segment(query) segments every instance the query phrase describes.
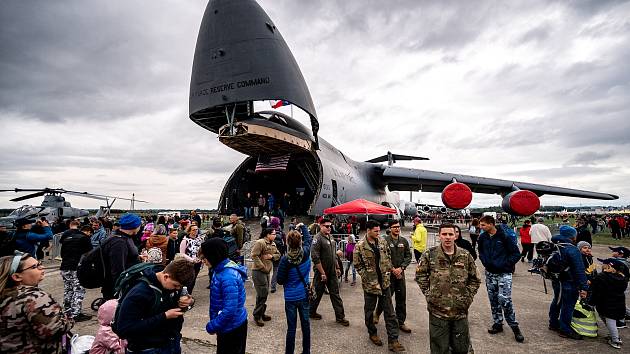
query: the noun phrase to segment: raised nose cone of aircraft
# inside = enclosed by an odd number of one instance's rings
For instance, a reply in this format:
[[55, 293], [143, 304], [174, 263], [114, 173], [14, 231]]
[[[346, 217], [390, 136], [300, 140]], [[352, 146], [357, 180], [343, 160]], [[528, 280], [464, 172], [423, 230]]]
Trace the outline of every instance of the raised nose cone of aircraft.
[[190, 88], [189, 111], [190, 117], [195, 123], [217, 134], [222, 126], [246, 119], [253, 113], [252, 101], [273, 100], [285, 100], [310, 114], [314, 135], [317, 129], [316, 112], [307, 86], [300, 70], [292, 54], [278, 29], [261, 7], [254, 0], [210, 0], [206, 8], [199, 31], [194, 58]]

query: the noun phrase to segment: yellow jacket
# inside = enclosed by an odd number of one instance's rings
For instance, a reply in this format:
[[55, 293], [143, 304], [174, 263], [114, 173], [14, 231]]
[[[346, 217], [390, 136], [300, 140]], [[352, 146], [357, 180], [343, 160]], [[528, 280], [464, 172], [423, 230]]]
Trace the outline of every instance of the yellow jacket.
[[428, 234], [427, 230], [424, 226], [423, 224], [418, 224], [416, 227], [414, 232], [412, 236], [413, 248], [418, 251], [423, 253], [426, 249]]

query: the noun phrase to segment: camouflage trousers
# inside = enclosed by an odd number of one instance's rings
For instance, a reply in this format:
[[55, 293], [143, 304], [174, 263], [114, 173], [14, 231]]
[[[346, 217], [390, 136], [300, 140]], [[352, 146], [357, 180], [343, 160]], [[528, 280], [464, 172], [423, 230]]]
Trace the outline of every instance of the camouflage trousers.
[[485, 274], [487, 291], [491, 308], [493, 320], [494, 324], [502, 325], [504, 317], [506, 322], [511, 327], [519, 326], [516, 320], [512, 300], [512, 273], [504, 273], [496, 274], [486, 271]]
[[75, 317], [81, 313], [82, 309], [82, 304], [86, 293], [85, 289], [81, 286], [77, 277], [77, 271], [61, 271], [61, 275], [64, 283], [64, 312], [70, 317]]

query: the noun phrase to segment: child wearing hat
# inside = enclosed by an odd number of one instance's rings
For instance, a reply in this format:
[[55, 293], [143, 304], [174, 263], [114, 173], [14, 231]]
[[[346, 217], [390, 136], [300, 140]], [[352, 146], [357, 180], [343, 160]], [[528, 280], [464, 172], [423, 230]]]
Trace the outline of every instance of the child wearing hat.
[[581, 254], [582, 259], [587, 279], [590, 285], [590, 283], [597, 274], [597, 267], [593, 260], [591, 244], [585, 241], [581, 241], [577, 243], [577, 247]]
[[610, 338], [608, 342], [613, 348], [621, 349], [622, 342], [619, 336], [617, 325], [617, 321], [623, 319], [625, 314], [625, 293], [628, 283], [628, 268], [621, 262], [614, 258], [598, 259], [602, 264], [602, 273], [598, 275], [592, 280], [591, 287], [592, 294], [590, 300], [590, 304], [595, 306], [600, 316], [606, 325], [610, 333]]
[[[612, 257], [622, 262], [626, 266], [629, 271], [630, 269], [630, 262], [628, 259], [630, 256], [630, 249], [622, 246], [616, 247], [609, 247], [612, 252]], [[625, 313], [625, 319], [623, 319], [618, 321], [618, 328], [626, 328], [625, 320], [626, 319], [630, 319], [630, 308], [626, 307]], [[625, 295], [630, 295], [630, 289], [626, 289]], [[630, 279], [630, 273], [625, 275]]]

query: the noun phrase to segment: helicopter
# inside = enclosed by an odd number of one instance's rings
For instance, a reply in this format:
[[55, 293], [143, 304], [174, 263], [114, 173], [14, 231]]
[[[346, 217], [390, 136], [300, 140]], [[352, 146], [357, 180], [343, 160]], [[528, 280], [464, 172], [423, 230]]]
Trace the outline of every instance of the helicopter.
[[148, 203], [145, 201], [136, 199], [134, 194], [132, 199], [84, 192], [71, 191], [59, 188], [23, 189], [20, 188], [0, 190], [0, 192], [35, 192], [29, 194], [14, 198], [10, 200], [16, 202], [38, 197], [45, 196], [40, 206], [29, 205], [25, 205], [18, 208], [5, 217], [0, 218], [0, 225], [11, 229], [15, 220], [22, 219], [30, 219], [45, 218], [50, 224], [59, 219], [80, 218], [88, 216], [89, 212], [86, 210], [72, 207], [70, 203], [61, 195], [63, 194], [87, 198], [101, 200], [105, 202], [106, 206], [101, 206], [95, 215], [97, 218], [109, 216], [112, 204], [118, 199], [131, 201], [132, 209], [135, 202]]

